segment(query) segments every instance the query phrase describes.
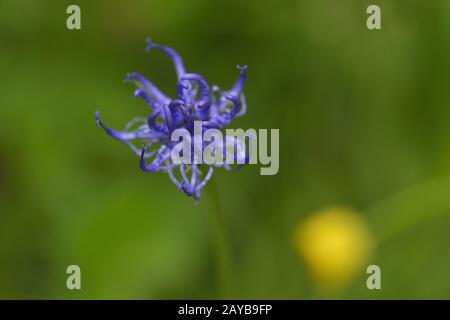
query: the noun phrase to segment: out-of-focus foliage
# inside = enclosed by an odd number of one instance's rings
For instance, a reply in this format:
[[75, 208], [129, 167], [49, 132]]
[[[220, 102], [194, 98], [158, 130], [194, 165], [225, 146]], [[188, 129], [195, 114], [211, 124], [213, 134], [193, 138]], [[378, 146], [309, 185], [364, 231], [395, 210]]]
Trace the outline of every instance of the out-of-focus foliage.
[[311, 272], [318, 284], [325, 290], [341, 290], [350, 283], [352, 279], [366, 264], [372, 248], [372, 240], [367, 227], [362, 219], [358, 214], [347, 208], [328, 208], [314, 214], [298, 226], [294, 236], [294, 243], [300, 256], [303, 257]]
[[[132, 98], [132, 85], [121, 82], [127, 72], [138, 71], [148, 76], [170, 95], [175, 93], [175, 75], [165, 55], [144, 52], [144, 38], [172, 46], [182, 54], [188, 71], [202, 73], [210, 83], [233, 84], [236, 64], [249, 65], [246, 93], [249, 112], [232, 124], [240, 128], [280, 128], [280, 172], [274, 176], [260, 176], [258, 166], [250, 166], [231, 174], [218, 171], [214, 178], [230, 243], [235, 298], [313, 298], [330, 297], [325, 293], [316, 291], [316, 284], [291, 242], [297, 225], [321, 207], [345, 205], [356, 209], [373, 232], [376, 247], [368, 263], [382, 267], [382, 291], [367, 291], [365, 268], [361, 268], [348, 288], [332, 293], [333, 298], [450, 298], [450, 214], [450, 63], [450, 2], [438, 0], [363, 1], [359, 0], [213, 1], [143, 1], [76, 1], [82, 12], [82, 31], [66, 30], [66, 8], [73, 1], [0, 1], [0, 298], [210, 298], [219, 297], [212, 230], [205, 202], [196, 203], [178, 191], [162, 174], [145, 174], [138, 169], [138, 158], [95, 126], [94, 111], [99, 110], [111, 127], [119, 127], [132, 117], [147, 114], [144, 102]], [[383, 30], [370, 32], [365, 26], [367, 5], [381, 4]], [[66, 266], [77, 263], [82, 269], [82, 291], [66, 290]]]

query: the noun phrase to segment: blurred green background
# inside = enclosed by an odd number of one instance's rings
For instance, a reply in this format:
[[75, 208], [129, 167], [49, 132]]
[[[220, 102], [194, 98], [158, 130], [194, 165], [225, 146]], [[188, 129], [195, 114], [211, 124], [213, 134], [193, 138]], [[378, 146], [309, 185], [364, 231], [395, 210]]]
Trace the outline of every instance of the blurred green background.
[[[122, 81], [127, 72], [141, 72], [169, 94], [175, 94], [175, 75], [170, 60], [160, 52], [144, 53], [145, 37], [174, 48], [183, 56], [187, 70], [202, 74], [211, 83], [228, 89], [237, 77], [236, 63], [249, 66], [246, 90], [248, 113], [231, 124], [235, 128], [280, 128], [280, 170], [277, 176], [259, 176], [259, 166], [249, 166], [233, 173], [217, 169], [213, 178], [231, 253], [232, 298], [302, 299], [321, 298], [450, 298], [450, 89], [450, 40], [450, 2], [441, 0], [355, 0], [219, 1], [201, 0], [179, 1], [68, 1], [4, 0], [0, 2], [0, 298], [64, 298], [132, 298], [143, 299], [223, 298], [217, 274], [215, 234], [206, 203], [213, 184], [206, 186], [199, 204], [178, 191], [164, 173], [147, 174], [139, 170], [137, 156], [95, 126], [94, 111], [101, 110], [104, 123], [118, 129], [135, 116], [145, 116], [147, 108], [142, 101], [133, 98], [133, 86]], [[353, 208], [365, 220], [377, 246], [366, 264], [378, 264], [382, 272], [382, 290], [367, 290], [365, 267], [345, 287], [331, 293], [318, 288], [292, 240], [296, 226], [320, 208], [341, 205]], [[66, 7], [72, 3], [81, 6], [82, 31], [69, 31], [66, 27]], [[378, 4], [382, 10], [382, 31], [369, 31], [366, 27], [367, 5]], [[82, 291], [66, 290], [66, 268], [73, 263], [82, 269]]]

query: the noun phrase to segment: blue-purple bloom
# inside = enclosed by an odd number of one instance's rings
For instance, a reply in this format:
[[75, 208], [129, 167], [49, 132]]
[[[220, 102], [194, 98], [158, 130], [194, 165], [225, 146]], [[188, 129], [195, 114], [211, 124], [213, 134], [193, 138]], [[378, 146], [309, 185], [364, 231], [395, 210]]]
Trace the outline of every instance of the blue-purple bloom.
[[[140, 168], [146, 172], [153, 172], [160, 171], [167, 172], [170, 178], [178, 188], [196, 199], [200, 199], [200, 191], [212, 177], [214, 167], [222, 166], [228, 170], [233, 170], [229, 164], [222, 164], [202, 165], [209, 168], [203, 172], [195, 161], [190, 164], [174, 164], [171, 159], [171, 150], [178, 143], [171, 140], [171, 134], [175, 129], [185, 128], [193, 135], [194, 121], [201, 121], [204, 129], [215, 128], [219, 130], [230, 124], [233, 119], [246, 113], [246, 105], [243, 87], [246, 77], [246, 67], [237, 66], [240, 71], [239, 77], [230, 90], [222, 91], [216, 86], [210, 87], [204, 78], [198, 74], [186, 72], [182, 59], [172, 48], [154, 43], [147, 39], [147, 51], [158, 48], [171, 58], [177, 75], [176, 98], [172, 99], [160, 91], [154, 84], [139, 73], [131, 73], [127, 75], [126, 81], [135, 83], [138, 87], [134, 92], [134, 96], [142, 98], [149, 106], [151, 111], [147, 118], [135, 118], [128, 123], [123, 131], [116, 131], [105, 126], [101, 121], [99, 111], [95, 113], [97, 125], [102, 127], [108, 135], [128, 145], [134, 153], [140, 156]], [[138, 148], [135, 144], [136, 140], [143, 145], [142, 149]], [[209, 143], [202, 143], [202, 149], [206, 147]], [[179, 174], [174, 170], [179, 170]]]

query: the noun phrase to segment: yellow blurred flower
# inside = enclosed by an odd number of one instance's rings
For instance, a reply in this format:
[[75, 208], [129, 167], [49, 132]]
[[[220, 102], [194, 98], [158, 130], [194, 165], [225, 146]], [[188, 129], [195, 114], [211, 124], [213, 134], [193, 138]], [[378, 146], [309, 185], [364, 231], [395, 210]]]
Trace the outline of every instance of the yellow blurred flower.
[[323, 289], [342, 289], [347, 286], [354, 276], [362, 270], [372, 250], [372, 239], [367, 227], [361, 216], [351, 209], [343, 207], [330, 208], [317, 212], [298, 225], [295, 231], [295, 245], [297, 252], [305, 261], [318, 285]]

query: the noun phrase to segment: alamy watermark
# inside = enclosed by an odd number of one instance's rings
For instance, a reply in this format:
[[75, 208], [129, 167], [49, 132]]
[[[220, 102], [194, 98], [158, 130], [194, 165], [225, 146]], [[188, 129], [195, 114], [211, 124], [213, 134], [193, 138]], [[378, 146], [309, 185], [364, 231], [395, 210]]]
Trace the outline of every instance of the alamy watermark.
[[69, 265], [66, 270], [66, 273], [69, 274], [69, 275], [66, 281], [66, 287], [70, 290], [80, 290], [81, 288], [81, 270], [79, 266], [77, 265]]
[[213, 128], [209, 128], [205, 130], [202, 126], [202, 121], [194, 121], [194, 130], [193, 134], [185, 128], [179, 128], [174, 130], [171, 135], [171, 139], [172, 143], [176, 143], [171, 152], [171, 159], [173, 164], [203, 164], [219, 166], [224, 164], [228, 165], [239, 164], [260, 164], [266, 167], [260, 168], [260, 175], [274, 175], [278, 173], [279, 167], [279, 129], [270, 129], [270, 151], [269, 153], [268, 129], [248, 129], [244, 131], [243, 129], [225, 129], [225, 137], [220, 130]]
[[366, 281], [366, 285], [369, 290], [380, 290], [381, 288], [381, 270], [379, 266], [377, 265], [369, 265], [366, 270], [366, 273], [370, 275], [367, 279]]
[[379, 30], [382, 28], [381, 25], [381, 8], [377, 5], [371, 5], [367, 7], [366, 13], [371, 15], [366, 19], [366, 25], [369, 30]]
[[67, 29], [72, 30], [80, 30], [81, 28], [81, 10], [79, 6], [77, 5], [69, 5], [66, 10], [66, 13], [70, 15], [66, 18], [66, 25]]

